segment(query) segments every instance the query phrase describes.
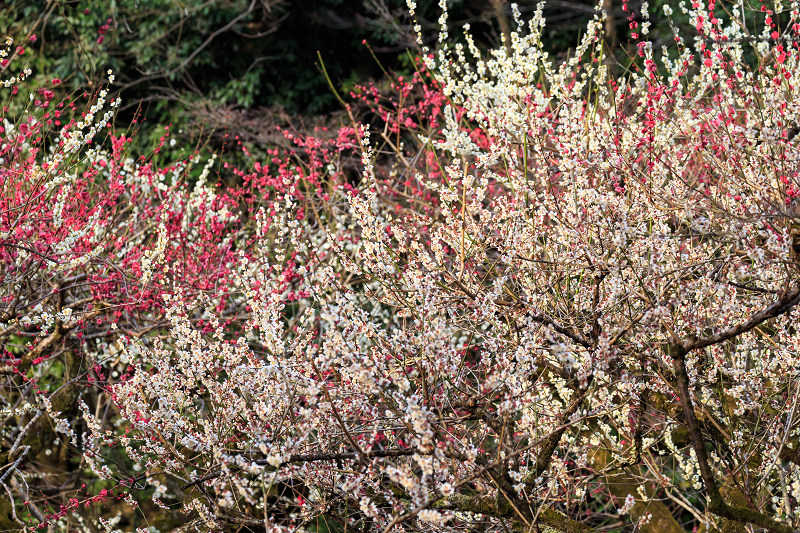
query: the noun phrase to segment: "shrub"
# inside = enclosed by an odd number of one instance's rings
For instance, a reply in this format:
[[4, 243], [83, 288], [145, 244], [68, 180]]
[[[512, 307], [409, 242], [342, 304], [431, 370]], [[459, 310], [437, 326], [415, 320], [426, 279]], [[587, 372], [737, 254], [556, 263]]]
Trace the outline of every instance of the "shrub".
[[[111, 386], [138, 366], [119, 346], [120, 337], [157, 339], [168, 325], [168, 304], [184, 306], [195, 329], [213, 331], [205, 306], [213, 310], [214, 322], [231, 331], [240, 331], [248, 300], [234, 290], [239, 279], [251, 280], [248, 291], [259, 290], [255, 278], [263, 261], [280, 268], [285, 289], [296, 285], [295, 260], [324, 257], [320, 250], [287, 250], [281, 255], [267, 246], [270, 233], [280, 235], [273, 220], [285, 202], [297, 208], [290, 217], [302, 219], [301, 210], [317, 213], [335, 204], [321, 205], [322, 190], [314, 178], [286, 171], [292, 158], [281, 159], [276, 180], [253, 171], [238, 190], [218, 190], [208, 182], [216, 157], [203, 162], [200, 153], [162, 167], [153, 158], [135, 157], [129, 152], [130, 135], [114, 131], [113, 116], [119, 100], [108, 103], [108, 89], [115, 77], [109, 73], [108, 83], [93, 94], [60, 101], [31, 102], [22, 115], [4, 114], [0, 146], [0, 325], [3, 414], [4, 418], [2, 459], [9, 467], [0, 481], [9, 497], [0, 509], [0, 522], [5, 529], [16, 529], [24, 523], [70, 528], [76, 523], [72, 515], [85, 506], [90, 508], [85, 518], [97, 526], [108, 512], [102, 510], [139, 486], [126, 475], [110, 482], [99, 480], [90, 468], [105, 477], [113, 471], [104, 462], [113, 460], [122, 471], [133, 466], [119, 457], [119, 452], [90, 447], [80, 407], [89, 406], [102, 425], [121, 425]], [[4, 80], [17, 101], [44, 89], [30, 82], [28, 69]], [[337, 185], [329, 180], [325, 187], [334, 191]], [[156, 153], [168, 140], [166, 132]], [[190, 175], [199, 164], [203, 170]]]
[[[690, 528], [792, 531], [798, 526], [797, 329], [791, 315], [800, 300], [796, 162], [798, 10], [790, 5], [784, 29], [765, 5], [763, 32], [752, 37], [740, 26], [722, 24], [714, 2], [687, 7], [700, 38], [660, 54], [642, 40], [627, 75], [614, 78], [602, 58], [603, 16], [594, 18], [572, 59], [555, 66], [541, 48], [542, 12], [510, 36], [508, 45], [484, 57], [473, 45], [448, 47], [446, 31], [435, 54], [423, 49], [424, 70], [410, 81], [397, 80], [396, 105], [367, 88], [359, 94], [380, 106], [380, 127], [352, 124], [335, 140], [295, 139], [303, 153], [276, 154], [271, 164], [240, 172], [247, 189], [206, 192], [195, 202], [178, 186], [142, 198], [162, 220], [129, 270], [152, 283], [153, 305], [140, 312], [156, 323], [152, 334], [123, 330], [117, 349], [128, 365], [123, 376], [104, 386], [113, 416], [98, 416], [102, 403], [75, 397], [81, 418], [51, 408], [59, 393], [23, 396], [30, 412], [43, 412], [83, 450], [83, 460], [132, 503], [160, 505], [199, 530], [524, 530], [589, 531], [602, 529], [680, 531]], [[210, 283], [191, 285], [175, 265], [180, 240], [217, 260]], [[25, 479], [20, 446], [14, 445], [8, 479]], [[361, 177], [347, 180], [342, 161], [360, 155]], [[206, 206], [208, 213], [185, 223], [189, 206]], [[21, 434], [41, 415], [17, 415]], [[759, 62], [748, 66], [742, 49], [751, 44]], [[93, 232], [75, 239], [87, 254]], [[234, 200], [241, 205], [236, 217], [224, 214]], [[417, 112], [421, 120], [408, 122], [401, 109]], [[78, 419], [88, 430], [78, 437]]]

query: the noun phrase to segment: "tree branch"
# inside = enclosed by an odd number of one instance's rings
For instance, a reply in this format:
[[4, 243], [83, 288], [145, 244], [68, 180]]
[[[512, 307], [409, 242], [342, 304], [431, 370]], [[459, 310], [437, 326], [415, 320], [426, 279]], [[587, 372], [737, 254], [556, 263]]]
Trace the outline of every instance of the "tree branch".
[[[704, 441], [698, 427], [698, 422], [695, 416], [689, 388], [689, 379], [685, 364], [685, 357], [688, 351], [681, 346], [673, 346], [675, 351], [674, 358], [674, 366], [681, 403], [683, 407], [687, 425], [704, 484], [710, 500], [708, 510], [721, 517], [747, 524], [754, 524], [776, 533], [797, 533], [798, 531], [790, 526], [776, 521], [761, 513], [750, 508], [729, 505], [724, 501], [715, 480], [713, 472], [709, 463]], [[783, 298], [742, 325], [727, 331], [739, 328], [742, 332], [751, 329], [767, 318], [755, 322], [756, 317], [765, 316], [774, 309], [778, 309]], [[795, 291], [795, 295], [787, 300], [797, 300], [800, 291]], [[754, 324], [744, 329], [746, 324]], [[770, 315], [775, 316], [781, 313]]]
[[[292, 455], [280, 461], [279, 467], [289, 464], [297, 463], [343, 460], [353, 460], [361, 457], [374, 458], [382, 458], [408, 456], [416, 454], [423, 455], [427, 454], [412, 448], [406, 449], [371, 450], [362, 452], [339, 452], [308, 454], [302, 454]], [[220, 476], [224, 472], [217, 471], [192, 481], [180, 488], [183, 490]], [[267, 459], [259, 459], [254, 462], [262, 466], [270, 464]]]
[[756, 314], [746, 321], [721, 332], [715, 335], [699, 339], [688, 340], [683, 342], [680, 347], [684, 354], [697, 349], [701, 349], [733, 338], [749, 331], [758, 326], [766, 320], [782, 315], [792, 309], [800, 300], [800, 285], [793, 290], [786, 292], [775, 302]]

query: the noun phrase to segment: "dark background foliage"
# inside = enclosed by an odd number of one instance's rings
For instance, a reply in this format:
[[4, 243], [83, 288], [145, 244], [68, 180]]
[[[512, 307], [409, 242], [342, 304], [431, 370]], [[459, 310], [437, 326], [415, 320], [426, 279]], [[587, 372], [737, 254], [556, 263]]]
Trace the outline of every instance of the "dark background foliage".
[[[87, 90], [100, 80], [108, 68], [118, 77], [115, 89], [125, 100], [119, 121], [130, 122], [142, 103], [151, 125], [207, 123], [209, 112], [235, 109], [271, 123], [276, 116], [290, 116], [321, 117], [341, 108], [319, 68], [318, 51], [333, 81], [345, 90], [368, 80], [380, 78], [384, 69], [401, 73], [410, 70], [416, 45], [404, 0], [11, 0], [0, 5], [0, 33], [19, 39], [34, 33], [37, 37], [27, 57], [37, 76], [61, 78], [63, 90]], [[509, 0], [448, 0], [452, 30], [469, 23], [481, 48], [498, 46], [501, 33], [513, 27]], [[545, 4], [545, 45], [556, 58], [566, 56], [597, 7], [591, 0], [548, 0]], [[606, 0], [603, 4], [611, 19], [606, 32], [621, 68], [625, 68], [628, 16], [640, 20], [641, 0], [627, 2], [627, 13], [621, 0]], [[650, 2], [653, 25], [650, 37], [657, 49], [673, 40], [672, 30], [663, 13], [664, 0]], [[435, 0], [419, 0], [417, 10], [424, 33], [434, 45], [440, 8]], [[684, 38], [692, 38], [694, 30], [678, 8], [672, 20]], [[537, 0], [523, 0], [517, 3], [523, 15], [535, 9]]]
[[[62, 79], [61, 91], [90, 90], [110, 68], [118, 78], [113, 89], [123, 97], [123, 107], [117, 123], [130, 124], [141, 104], [151, 125], [198, 124], [219, 128], [219, 118], [234, 110], [272, 126], [274, 122], [297, 123], [288, 117], [322, 117], [341, 109], [319, 68], [318, 51], [333, 81], [343, 89], [380, 77], [384, 69], [403, 73], [413, 68], [411, 58], [416, 44], [404, 0], [13, 0], [0, 6], [0, 33], [14, 37], [17, 42], [34, 33], [37, 41], [27, 44], [26, 59], [38, 77]], [[512, 10], [505, 0], [450, 0], [450, 24], [455, 28], [469, 22], [481, 47], [497, 46], [502, 28], [508, 28]], [[590, 2], [557, 0], [548, 5], [547, 45], [557, 52], [565, 53], [576, 41], [580, 31], [595, 9]], [[435, 43], [438, 2], [427, 0], [417, 2], [424, 33]], [[523, 13], [533, 10], [537, 2], [526, 0], [518, 4]], [[161, 135], [163, 128], [145, 128], [145, 138]]]
[[[0, 35], [12, 37], [27, 50], [14, 60], [34, 69], [34, 85], [47, 86], [54, 77], [62, 82], [54, 89], [60, 95], [89, 93], [103, 82], [109, 69], [117, 76], [111, 96], [122, 96], [122, 106], [116, 118], [117, 131], [136, 128], [134, 152], [148, 155], [162, 140], [166, 126], [175, 142], [159, 149], [166, 162], [182, 159], [202, 145], [221, 156], [219, 160], [248, 165], [237, 145], [242, 144], [257, 158], [266, 159], [266, 150], [287, 142], [280, 130], [310, 131], [314, 126], [337, 126], [345, 122], [342, 107], [321, 70], [320, 57], [335, 88], [345, 95], [357, 85], [386, 79], [384, 72], [406, 75], [413, 70], [418, 47], [404, 0], [11, 0], [0, 4]], [[510, 0], [447, 0], [451, 40], [462, 38], [460, 28], [469, 23], [478, 46], [484, 50], [500, 46], [502, 34], [515, 30]], [[598, 4], [590, 0], [548, 0], [543, 4], [546, 24], [542, 43], [556, 61], [570, 55], [587, 23], [597, 12]], [[642, 22], [642, 0], [604, 0], [600, 5], [609, 14], [605, 27], [608, 63], [617, 76], [634, 67], [633, 27]], [[686, 15], [673, 0], [652, 0], [649, 4], [651, 31], [648, 35], [656, 51], [667, 45], [675, 55], [674, 30], [686, 41], [697, 35]], [[427, 45], [435, 47], [440, 9], [438, 0], [419, 0], [417, 13]], [[516, 4], [524, 19], [537, 7], [538, 0], [522, 0]], [[729, 8], [738, 14], [740, 6], [716, 1], [718, 17]], [[762, 4], [753, 3], [745, 9], [748, 20], [754, 20]], [[671, 20], [664, 15], [664, 4], [674, 7]]]

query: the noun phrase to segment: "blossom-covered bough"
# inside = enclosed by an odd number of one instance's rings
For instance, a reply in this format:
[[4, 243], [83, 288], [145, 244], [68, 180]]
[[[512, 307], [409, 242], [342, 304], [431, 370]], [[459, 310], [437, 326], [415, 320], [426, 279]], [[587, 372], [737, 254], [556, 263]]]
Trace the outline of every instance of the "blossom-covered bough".
[[[76, 398], [81, 416], [51, 415], [59, 430], [73, 437], [80, 420], [82, 459], [99, 477], [117, 482], [131, 503], [153, 501], [199, 530], [518, 531], [683, 531], [687, 529], [790, 532], [800, 527], [800, 413], [797, 409], [800, 355], [795, 309], [800, 301], [797, 130], [800, 119], [797, 5], [763, 5], [763, 33], [752, 37], [718, 6], [696, 2], [686, 7], [698, 36], [659, 54], [642, 40], [625, 76], [613, 76], [602, 57], [602, 13], [590, 24], [572, 59], [556, 66], [542, 49], [540, 11], [503, 47], [483, 58], [473, 45], [448, 47], [444, 32], [437, 52], [422, 51], [436, 91], [424, 136], [414, 136], [399, 111], [382, 130], [353, 124], [348, 137], [362, 157], [363, 177], [355, 187], [338, 185], [335, 159], [310, 181], [293, 181], [284, 172], [260, 209], [255, 205], [224, 260], [225, 305], [218, 290], [193, 292], [163, 255], [174, 237], [165, 231], [145, 259], [170, 329], [122, 331], [114, 347], [129, 364], [126, 375], [106, 387], [117, 418], [102, 418], [98, 399]], [[396, 162], [386, 166], [386, 147]]]
[[[113, 508], [137, 489], [146, 489], [129, 461], [113, 472], [91, 446], [81, 408], [89, 409], [101, 424], [121, 424], [111, 385], [132, 372], [132, 362], [119, 343], [120, 339], [158, 338], [170, 324], [169, 305], [181, 305], [194, 328], [211, 330], [206, 303], [223, 327], [241, 329], [247, 299], [232, 291], [252, 258], [253, 238], [264, 242], [260, 224], [268, 222], [273, 199], [278, 206], [285, 196], [297, 208], [314, 210], [318, 183], [285, 174], [286, 160], [270, 181], [255, 171], [241, 188], [223, 193], [208, 183], [216, 158], [202, 162], [198, 153], [163, 168], [145, 157], [134, 159], [129, 152], [130, 135], [115, 133], [113, 121], [118, 100], [108, 101], [115, 77], [109, 71], [106, 84], [93, 94], [58, 100], [52, 90], [61, 80], [48, 80], [45, 89], [35, 86], [28, 69], [18, 68], [10, 39], [0, 51], [6, 76], [2, 85], [12, 96], [0, 119], [0, 364], [0, 394], [3, 419], [0, 452], [0, 529], [12, 530], [35, 525], [64, 529], [98, 527], [121, 519], [98, 509]], [[285, 286], [291, 288], [298, 275], [291, 260], [283, 268]], [[20, 96], [45, 95], [19, 108]], [[248, 270], [249, 290], [257, 290], [255, 279]], [[105, 479], [99, 488], [92, 467]]]

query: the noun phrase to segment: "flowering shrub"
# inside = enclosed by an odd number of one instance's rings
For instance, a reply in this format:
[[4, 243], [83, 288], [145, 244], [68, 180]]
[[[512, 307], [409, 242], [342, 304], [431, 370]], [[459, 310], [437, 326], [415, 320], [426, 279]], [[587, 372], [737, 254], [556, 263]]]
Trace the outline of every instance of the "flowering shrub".
[[[110, 472], [100, 449], [89, 447], [81, 407], [91, 406], [92, 413], [103, 412], [102, 423], [121, 423], [110, 385], [132, 372], [132, 361], [118, 341], [122, 338], [157, 338], [169, 324], [169, 305], [183, 305], [194, 328], [214, 332], [207, 306], [225, 330], [240, 331], [249, 301], [234, 289], [241, 278], [250, 280], [246, 293], [260, 290], [256, 281], [261, 261], [270, 260], [281, 276], [281, 287], [290, 290], [301, 276], [296, 261], [321, 256], [321, 250], [291, 250], [284, 257], [264, 245], [281, 232], [272, 220], [285, 202], [296, 207], [290, 217], [301, 218], [303, 209], [319, 215], [323, 207], [307, 199], [304, 190], [317, 191], [313, 176], [282, 174], [275, 180], [256, 179], [257, 172], [246, 178], [243, 188], [224, 192], [207, 183], [216, 158], [201, 163], [200, 153], [162, 168], [153, 159], [133, 158], [128, 151], [131, 136], [114, 132], [113, 115], [119, 101], [107, 102], [107, 86], [90, 95], [65, 101], [33, 101], [23, 117], [3, 116], [0, 146], [0, 345], [4, 426], [2, 460], [9, 465], [0, 482], [9, 498], [0, 508], [0, 525], [12, 530], [27, 522], [67, 528], [78, 507], [101, 507], [129, 495], [132, 487], [142, 487], [129, 475], [98, 484], [88, 467], [105, 476]], [[9, 76], [2, 83], [15, 95], [41, 94], [30, 82], [28, 69]], [[71, 485], [75, 479], [74, 498], [48, 497], [52, 487]], [[77, 469], [74, 478], [54, 467], [72, 461]], [[1, 55], [12, 59], [13, 41]], [[95, 525], [106, 519], [101, 515], [91, 517]], [[288, 296], [296, 301], [303, 292]], [[108, 85], [115, 79], [109, 70]], [[335, 191], [332, 179], [326, 186]]]
[[[0, 483], [23, 498], [26, 464], [39, 454], [29, 430], [46, 418], [81, 454], [81, 461], [114, 489], [91, 497], [166, 509], [163, 531], [185, 521], [197, 530], [526, 531], [682, 531], [691, 528], [788, 532], [800, 527], [800, 433], [796, 409], [800, 338], [792, 315], [800, 299], [797, 149], [799, 12], [796, 6], [763, 7], [763, 33], [751, 37], [741, 26], [723, 23], [714, 2], [685, 7], [699, 34], [691, 46], [676, 35], [676, 49], [658, 53], [643, 39], [626, 76], [614, 78], [601, 58], [602, 13], [593, 20], [571, 60], [555, 66], [541, 47], [541, 11], [486, 58], [473, 45], [449, 47], [443, 30], [437, 52], [423, 51], [424, 69], [387, 104], [370, 88], [358, 94], [378, 106], [380, 128], [354, 123], [333, 141], [296, 137], [298, 151], [239, 172], [243, 188], [215, 192], [200, 182], [191, 192], [163, 177], [182, 168], [114, 162], [119, 136], [109, 156], [90, 149], [70, 167], [69, 138], [48, 156], [20, 146], [18, 171], [4, 173], [4, 198], [2, 235], [9, 272], [20, 272], [2, 296], [17, 321], [5, 326], [33, 337], [24, 356], [6, 348], [13, 385], [7, 416], [17, 417]], [[91, 362], [93, 374], [70, 373], [58, 391], [44, 389], [44, 373], [28, 372], [32, 355], [59, 358], [65, 328], [102, 314], [101, 355], [79, 343], [63, 360]], [[74, 383], [109, 371], [123, 374], [84, 394]], [[93, 186], [107, 187], [94, 207], [88, 191], [97, 166], [113, 169]], [[88, 130], [102, 107], [102, 92], [87, 115], [68, 132]], [[52, 514], [37, 511], [40, 523], [67, 519], [79, 499]], [[44, 290], [62, 277], [92, 294]], [[360, 180], [347, 180], [343, 162], [360, 155]], [[74, 193], [63, 192], [71, 168], [85, 168]], [[749, 66], [742, 57], [750, 42], [760, 62]], [[111, 530], [116, 526], [105, 512], [91, 519]]]

